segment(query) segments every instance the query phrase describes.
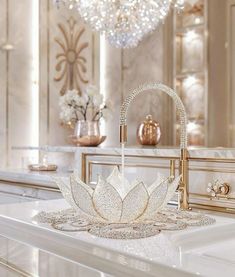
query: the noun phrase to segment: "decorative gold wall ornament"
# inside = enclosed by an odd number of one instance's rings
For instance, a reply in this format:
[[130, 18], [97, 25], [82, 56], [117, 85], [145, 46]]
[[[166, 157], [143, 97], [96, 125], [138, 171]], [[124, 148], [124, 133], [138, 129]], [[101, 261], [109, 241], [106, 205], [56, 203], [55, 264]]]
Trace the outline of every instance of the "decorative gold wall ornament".
[[202, 0], [198, 0], [197, 2], [193, 4], [187, 3], [185, 4], [184, 13], [187, 14], [198, 14], [203, 16], [204, 10], [204, 2]]
[[81, 42], [81, 38], [85, 31], [85, 28], [79, 28], [76, 20], [72, 16], [66, 21], [68, 22], [67, 27], [63, 24], [59, 23], [58, 26], [62, 34], [63, 38], [55, 38], [56, 43], [60, 46], [62, 52], [59, 52], [56, 56], [57, 63], [55, 68], [58, 73], [58, 75], [53, 79], [57, 82], [63, 81], [63, 85], [60, 91], [61, 96], [65, 94], [66, 90], [71, 89], [75, 89], [81, 92], [80, 83], [89, 83], [86, 76], [87, 70], [87, 65], [86, 67], [87, 59], [82, 54], [85, 49], [88, 48], [89, 44], [88, 42]]

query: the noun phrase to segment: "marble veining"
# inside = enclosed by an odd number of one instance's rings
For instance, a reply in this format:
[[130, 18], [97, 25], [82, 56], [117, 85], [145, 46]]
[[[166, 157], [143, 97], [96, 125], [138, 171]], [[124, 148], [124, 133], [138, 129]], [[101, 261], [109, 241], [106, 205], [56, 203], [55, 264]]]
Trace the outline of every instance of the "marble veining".
[[[78, 154], [83, 153], [102, 154], [116, 154], [121, 155], [121, 149], [119, 145], [114, 146], [110, 146], [90, 147], [86, 147], [64, 146], [54, 146], [44, 145], [46, 146], [36, 147], [27, 146], [23, 147], [13, 147], [14, 150], [23, 150], [21, 149], [30, 150], [38, 150], [48, 152], [52, 152], [73, 153]], [[126, 146], [125, 151], [126, 155], [135, 155], [158, 156], [179, 157], [180, 149], [176, 147], [154, 147], [132, 146]], [[235, 148], [220, 148], [222, 147], [214, 148], [208, 148], [188, 147], [189, 157], [196, 158], [216, 158], [231, 159], [235, 159]]]
[[32, 172], [28, 170], [22, 169], [14, 169], [7, 168], [3, 169], [0, 169], [0, 180], [3, 181], [8, 181], [15, 182], [38, 185], [45, 185], [52, 188], [56, 187], [52, 179], [53, 176], [62, 177], [69, 177], [69, 172], [59, 172], [61, 171], [55, 172]]

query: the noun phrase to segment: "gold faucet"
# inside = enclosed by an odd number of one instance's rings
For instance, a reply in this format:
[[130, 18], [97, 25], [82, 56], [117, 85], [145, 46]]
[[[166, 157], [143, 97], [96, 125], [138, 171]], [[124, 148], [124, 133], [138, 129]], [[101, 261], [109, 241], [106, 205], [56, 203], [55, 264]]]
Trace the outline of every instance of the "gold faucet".
[[180, 169], [181, 181], [178, 190], [180, 193], [180, 208], [185, 210], [189, 209], [189, 204], [188, 181], [188, 162], [187, 139], [187, 118], [185, 108], [181, 100], [175, 91], [167, 86], [160, 83], [152, 83], [146, 84], [140, 86], [130, 93], [124, 101], [121, 107], [120, 114], [120, 143], [124, 145], [127, 141], [127, 114], [129, 107], [132, 102], [140, 93], [151, 90], [155, 90], [164, 92], [170, 96], [173, 100], [175, 104], [176, 108], [179, 112], [180, 122]]

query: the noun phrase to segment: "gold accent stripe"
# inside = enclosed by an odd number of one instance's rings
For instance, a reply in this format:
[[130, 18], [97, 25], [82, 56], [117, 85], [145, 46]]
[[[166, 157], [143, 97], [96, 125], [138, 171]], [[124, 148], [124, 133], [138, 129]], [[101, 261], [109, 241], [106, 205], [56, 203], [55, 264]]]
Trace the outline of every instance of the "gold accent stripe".
[[[172, 160], [170, 159], [175, 160], [179, 160], [181, 159], [177, 156], [155, 156], [133, 155], [126, 155], [125, 153], [125, 157], [134, 158], [140, 158], [153, 159], [157, 159]], [[121, 157], [121, 154], [105, 154], [89, 153], [82, 153], [82, 156], [87, 157], [91, 156], [104, 157]], [[156, 149], [157, 151], [157, 148]], [[235, 160], [234, 161], [235, 163]]]
[[23, 270], [17, 266], [10, 262], [9, 262], [6, 260], [2, 258], [0, 258], [0, 265], [4, 266], [4, 267], [13, 272], [19, 274], [19, 276], [26, 277], [37, 277], [40, 275], [37, 275], [31, 274]]
[[206, 172], [223, 173], [235, 173], [235, 170], [231, 170], [222, 168], [212, 169], [200, 167], [197, 167], [193, 168], [189, 168], [189, 171], [199, 171]]
[[[170, 169], [170, 166], [160, 166], [152, 164], [141, 164], [129, 163], [124, 166], [129, 167], [136, 167], [151, 168], [166, 169]], [[88, 166], [89, 164], [94, 165], [100, 165], [117, 166], [121, 166], [121, 163], [119, 162], [115, 163], [109, 162], [90, 161], [88, 162]]]
[[87, 174], [86, 165], [86, 160], [87, 154], [82, 153], [81, 157], [82, 155], [81, 168], [82, 172], [81, 173], [81, 177], [82, 181], [86, 183], [87, 179], [87, 175], [86, 172]]
[[214, 206], [202, 204], [192, 203], [190, 203], [190, 207], [196, 209], [208, 210], [211, 211], [216, 212], [220, 212], [232, 214], [235, 214], [235, 208], [231, 208], [221, 207]]
[[[211, 195], [196, 193], [190, 193], [190, 196], [200, 197], [205, 198], [209, 200], [213, 199], [213, 197], [209, 196]], [[216, 200], [222, 199], [220, 200], [235, 200], [235, 197], [231, 197], [227, 195], [219, 195], [218, 197], [219, 199], [215, 199]]]
[[[227, 163], [235, 163], [235, 159], [227, 158], [209, 158], [191, 157], [186, 158], [190, 161], [206, 162], [210, 162]], [[157, 159], [161, 159], [170, 160], [170, 159], [179, 160], [179, 157], [177, 156], [156, 156], [138, 155], [125, 155], [126, 157], [141, 158]], [[82, 155], [88, 156], [113, 157], [121, 157], [121, 155], [119, 154], [107, 154], [89, 153], [82, 153]], [[157, 148], [156, 149], [157, 151]]]
[[189, 157], [189, 161], [207, 162], [211, 162], [226, 163], [235, 163], [235, 159], [227, 158], [207, 158], [193, 157]]
[[0, 179], [0, 186], [3, 185], [10, 185], [14, 186], [30, 188], [34, 189], [38, 189], [47, 191], [56, 192], [60, 192], [59, 188], [55, 188], [47, 186], [40, 185], [31, 183], [26, 184], [22, 182], [18, 182], [8, 181]]
[[120, 125], [120, 143], [123, 143], [127, 142], [127, 125]]

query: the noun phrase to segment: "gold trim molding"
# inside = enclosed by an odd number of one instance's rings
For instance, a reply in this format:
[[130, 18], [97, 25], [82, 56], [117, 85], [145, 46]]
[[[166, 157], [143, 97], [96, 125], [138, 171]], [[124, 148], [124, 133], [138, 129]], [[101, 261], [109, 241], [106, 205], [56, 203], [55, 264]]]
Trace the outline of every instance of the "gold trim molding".
[[202, 204], [194, 203], [190, 203], [190, 207], [193, 209], [200, 209], [209, 211], [218, 212], [233, 214], [235, 214], [235, 208], [220, 207], [216, 206]]
[[18, 182], [9, 181], [0, 179], [0, 186], [3, 185], [10, 185], [14, 186], [27, 188], [36, 189], [47, 191], [53, 192], [57, 192], [61, 193], [60, 192], [59, 188], [57, 188], [46, 186], [30, 183], [26, 184], [27, 183], [16, 181]]
[[0, 258], [0, 265], [4, 266], [4, 267], [10, 271], [15, 273], [19, 276], [26, 277], [38, 277], [38, 275], [34, 275], [27, 272], [21, 269], [21, 268], [6, 260], [1, 257]]

